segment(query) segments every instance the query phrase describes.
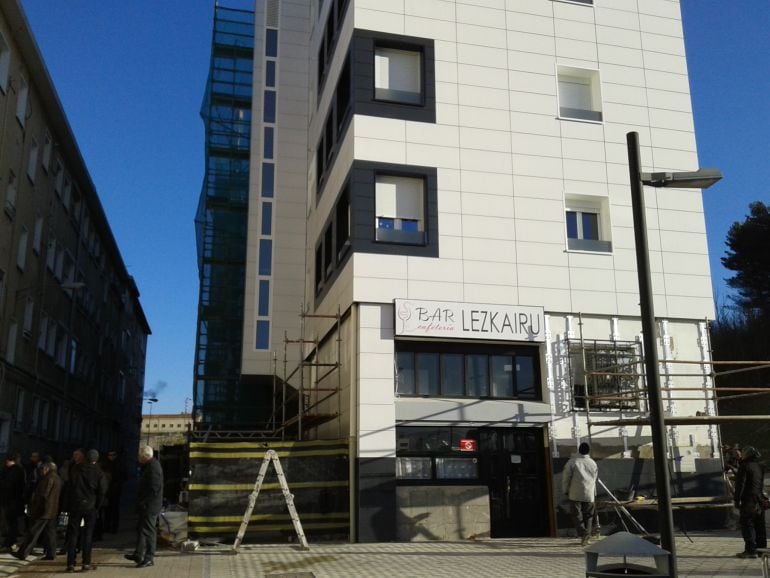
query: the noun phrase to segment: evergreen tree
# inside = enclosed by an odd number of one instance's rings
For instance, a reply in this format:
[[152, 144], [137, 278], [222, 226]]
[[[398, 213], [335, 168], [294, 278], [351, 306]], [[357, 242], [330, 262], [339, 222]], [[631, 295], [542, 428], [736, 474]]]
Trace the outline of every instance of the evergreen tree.
[[727, 280], [727, 284], [738, 291], [739, 296], [735, 299], [738, 305], [750, 316], [756, 315], [763, 317], [770, 314], [770, 207], [761, 202], [750, 203], [750, 213], [743, 222], [734, 222], [728, 232], [726, 243], [728, 249], [721, 262], [728, 269], [735, 272], [735, 275]]

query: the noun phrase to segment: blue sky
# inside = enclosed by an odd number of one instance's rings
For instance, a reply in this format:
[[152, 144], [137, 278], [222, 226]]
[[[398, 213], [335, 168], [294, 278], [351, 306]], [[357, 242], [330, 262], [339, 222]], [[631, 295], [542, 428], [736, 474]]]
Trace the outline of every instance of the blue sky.
[[[213, 0], [21, 0], [94, 181], [127, 266], [140, 288], [142, 303], [154, 332], [149, 343], [146, 372], [146, 389], [155, 392], [160, 400], [153, 412], [180, 412], [191, 395], [198, 285], [193, 222], [203, 172], [203, 129], [199, 112], [209, 61]], [[721, 266], [725, 237], [731, 222], [745, 218], [749, 201], [770, 201], [770, 171], [762, 172], [770, 157], [770, 108], [767, 104], [770, 84], [770, 3], [765, 0], [681, 0], [700, 159], [700, 165], [722, 168], [724, 180], [703, 193], [715, 290], [722, 301], [727, 293], [723, 280], [729, 275]]]

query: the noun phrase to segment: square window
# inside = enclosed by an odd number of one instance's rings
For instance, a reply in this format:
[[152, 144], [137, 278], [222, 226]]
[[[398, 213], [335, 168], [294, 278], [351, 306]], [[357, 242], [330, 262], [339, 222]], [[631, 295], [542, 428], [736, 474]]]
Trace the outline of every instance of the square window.
[[421, 50], [409, 50], [378, 46], [375, 49], [375, 99], [408, 104], [423, 104], [423, 77], [422, 66], [423, 58]]
[[598, 70], [581, 69], [569, 67], [558, 66], [558, 81], [559, 118], [585, 120], [599, 122], [603, 121], [602, 110], [602, 105], [599, 74]]
[[413, 177], [378, 174], [376, 178], [375, 193], [376, 241], [410, 244], [424, 244], [426, 239], [425, 232], [425, 179], [418, 177]]
[[566, 210], [565, 217], [568, 249], [589, 251], [608, 252], [612, 250], [610, 239], [610, 228], [605, 216], [609, 214], [609, 206], [606, 198], [600, 197], [571, 197], [566, 200]]

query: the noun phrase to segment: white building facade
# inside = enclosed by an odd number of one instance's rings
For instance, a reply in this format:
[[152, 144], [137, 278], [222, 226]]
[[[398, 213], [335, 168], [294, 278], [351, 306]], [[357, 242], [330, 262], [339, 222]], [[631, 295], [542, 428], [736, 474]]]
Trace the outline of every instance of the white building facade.
[[[318, 344], [304, 344], [302, 359], [331, 362], [339, 352], [339, 392], [318, 407], [336, 418], [308, 429], [306, 439], [350, 438], [356, 459], [351, 470], [351, 509], [356, 540], [375, 540], [555, 534], [558, 530], [559, 472], [580, 441], [590, 441], [608, 486], [654, 492], [649, 428], [595, 424], [645, 415], [640, 314], [625, 133], [639, 132], [644, 171], [694, 170], [698, 165], [679, 3], [675, 0], [285, 0], [256, 6], [250, 203], [243, 358], [244, 373], [268, 375], [288, 333], [296, 334], [298, 309], [327, 318], [307, 318], [306, 331]], [[673, 416], [713, 415], [706, 320], [714, 316], [701, 192], [697, 190], [645, 190], [659, 353], [665, 412]], [[715, 425], [669, 427], [670, 459], [677, 496], [719, 493], [719, 437]], [[451, 517], [448, 507], [482, 503], [482, 510]], [[432, 516], [452, 529], [443, 534], [424, 520]]]

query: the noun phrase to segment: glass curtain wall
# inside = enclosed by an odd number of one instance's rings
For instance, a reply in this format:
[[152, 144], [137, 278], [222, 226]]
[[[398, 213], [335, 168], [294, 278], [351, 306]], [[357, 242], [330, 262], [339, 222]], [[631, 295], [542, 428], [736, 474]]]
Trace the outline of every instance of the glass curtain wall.
[[241, 384], [240, 374], [246, 259], [251, 111], [253, 82], [254, 34], [254, 11], [217, 6], [215, 10], [210, 71], [201, 111], [205, 129], [205, 174], [195, 223], [200, 283], [194, 382], [194, 403], [197, 429], [254, 429], [255, 404], [251, 403]]

